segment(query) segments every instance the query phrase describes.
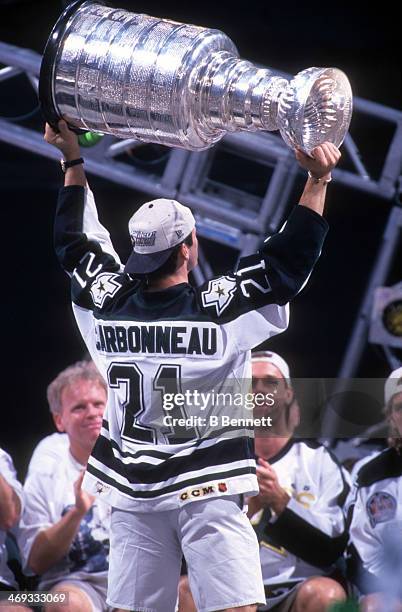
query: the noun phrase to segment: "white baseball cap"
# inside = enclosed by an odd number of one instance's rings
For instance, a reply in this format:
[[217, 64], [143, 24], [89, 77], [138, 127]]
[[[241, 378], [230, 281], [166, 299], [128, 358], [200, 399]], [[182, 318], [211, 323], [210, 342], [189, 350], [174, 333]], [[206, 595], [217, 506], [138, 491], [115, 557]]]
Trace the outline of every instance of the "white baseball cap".
[[184, 241], [195, 227], [195, 219], [190, 209], [176, 201], [171, 199], [160, 198], [143, 204], [130, 219], [128, 226], [133, 248], [132, 252], [125, 266], [125, 272], [135, 274], [146, 274], [155, 271], [165, 263], [176, 246]]
[[291, 385], [290, 376], [290, 372], [289, 367], [287, 363], [281, 356], [276, 353], [269, 351], [260, 351], [252, 354], [252, 362], [265, 362], [273, 364], [279, 370], [289, 386]]
[[385, 405], [389, 402], [396, 393], [402, 392], [402, 367], [401, 367], [391, 372], [385, 383], [384, 393], [385, 397]]

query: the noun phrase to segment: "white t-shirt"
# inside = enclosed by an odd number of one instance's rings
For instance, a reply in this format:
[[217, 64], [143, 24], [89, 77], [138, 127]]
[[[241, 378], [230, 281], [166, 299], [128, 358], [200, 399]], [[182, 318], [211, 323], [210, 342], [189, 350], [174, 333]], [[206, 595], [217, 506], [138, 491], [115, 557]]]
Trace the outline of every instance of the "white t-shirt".
[[[21, 502], [21, 507], [23, 507], [23, 498], [22, 485], [18, 482], [15, 469], [10, 455], [0, 448], [0, 473], [1, 475], [13, 489], [18, 496]], [[15, 578], [7, 564], [8, 556], [7, 558], [6, 539], [6, 532], [0, 529], [0, 582], [7, 584], [14, 588], [18, 588]]]
[[[24, 486], [26, 504], [20, 525], [19, 541], [25, 564], [27, 564], [32, 546], [37, 534], [58, 522], [71, 506], [75, 505], [74, 483], [78, 478], [84, 467], [73, 458], [68, 449], [63, 458], [49, 467], [48, 463], [44, 464], [42, 471], [34, 471], [29, 474]], [[68, 554], [41, 576], [40, 588], [48, 589], [65, 578], [90, 581], [100, 586], [104, 584], [106, 590], [107, 582], [109, 543], [110, 507], [97, 499], [81, 522], [80, 528], [73, 541]]]
[[39, 471], [50, 470], [51, 466], [62, 457], [64, 457], [69, 447], [68, 435], [64, 433], [59, 433], [57, 432], [44, 437], [37, 445], [34, 450], [28, 466], [28, 475], [35, 471]]

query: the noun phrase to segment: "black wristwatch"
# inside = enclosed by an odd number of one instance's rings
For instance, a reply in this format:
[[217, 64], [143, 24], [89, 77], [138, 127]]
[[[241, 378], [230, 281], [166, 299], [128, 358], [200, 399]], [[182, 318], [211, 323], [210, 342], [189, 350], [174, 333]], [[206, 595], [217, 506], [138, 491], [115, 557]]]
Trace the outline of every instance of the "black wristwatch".
[[70, 161], [67, 161], [63, 159], [60, 160], [61, 167], [63, 172], [65, 173], [67, 169], [76, 165], [83, 164], [85, 160], [81, 157]]

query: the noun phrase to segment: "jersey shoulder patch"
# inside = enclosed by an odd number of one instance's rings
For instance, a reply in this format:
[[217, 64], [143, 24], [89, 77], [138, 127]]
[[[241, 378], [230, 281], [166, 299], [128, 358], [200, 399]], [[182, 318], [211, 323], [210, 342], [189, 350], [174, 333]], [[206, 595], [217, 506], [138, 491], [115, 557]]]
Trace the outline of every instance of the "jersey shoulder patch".
[[122, 286], [122, 283], [118, 281], [119, 275], [111, 273], [105, 272], [98, 275], [96, 279], [92, 284], [90, 288], [90, 293], [95, 306], [100, 309], [102, 308], [107, 298], [112, 298], [119, 290]]
[[215, 308], [217, 316], [221, 315], [229, 305], [234, 297], [236, 291], [237, 283], [234, 277], [228, 276], [222, 276], [220, 277], [209, 281], [207, 289], [201, 292], [202, 304], [205, 308]]
[[377, 491], [368, 498], [366, 505], [366, 509], [371, 527], [374, 528], [377, 524], [389, 521], [394, 519], [397, 511], [397, 503], [394, 497], [386, 491]]

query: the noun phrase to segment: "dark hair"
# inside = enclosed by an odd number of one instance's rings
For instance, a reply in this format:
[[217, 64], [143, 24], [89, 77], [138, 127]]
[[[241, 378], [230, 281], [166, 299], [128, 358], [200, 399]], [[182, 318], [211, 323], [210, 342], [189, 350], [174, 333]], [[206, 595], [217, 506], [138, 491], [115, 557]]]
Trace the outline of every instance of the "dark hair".
[[165, 263], [160, 267], [156, 270], [146, 275], [147, 280], [154, 282], [161, 279], [166, 277], [172, 274], [176, 271], [178, 255], [181, 245], [185, 244], [190, 247], [194, 244], [193, 243], [192, 231], [183, 241], [174, 247], [174, 249]]

